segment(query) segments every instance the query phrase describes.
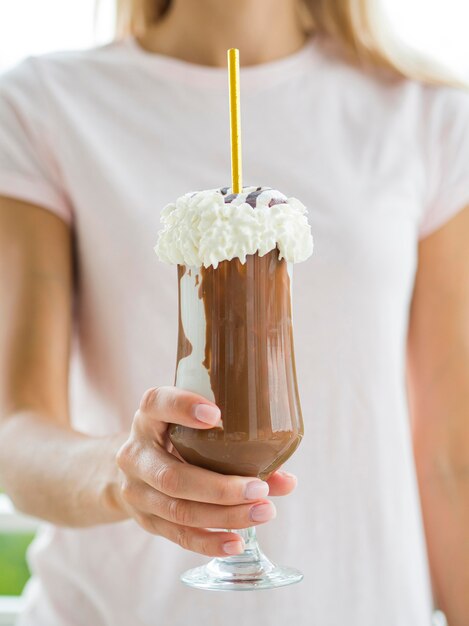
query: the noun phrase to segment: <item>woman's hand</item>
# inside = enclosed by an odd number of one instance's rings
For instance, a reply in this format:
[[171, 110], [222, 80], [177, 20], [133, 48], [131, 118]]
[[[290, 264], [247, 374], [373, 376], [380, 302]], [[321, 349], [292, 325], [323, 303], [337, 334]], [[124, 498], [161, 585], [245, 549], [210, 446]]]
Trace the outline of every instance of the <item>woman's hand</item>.
[[241, 553], [244, 547], [241, 537], [234, 533], [209, 531], [208, 528], [244, 528], [266, 522], [274, 518], [276, 513], [274, 505], [266, 498], [270, 490], [270, 495], [286, 495], [294, 489], [296, 482], [295, 476], [280, 472], [275, 473], [268, 482], [253, 478], [223, 475], [182, 462], [167, 450], [167, 430], [169, 424], [177, 424], [193, 428], [206, 429], [214, 427], [220, 421], [220, 411], [214, 404], [196, 394], [171, 387], [149, 389], [144, 395], [133, 421], [130, 436], [117, 454], [117, 463], [122, 471], [121, 498], [125, 509], [146, 531], [165, 537], [186, 549], [210, 556], [231, 555]]

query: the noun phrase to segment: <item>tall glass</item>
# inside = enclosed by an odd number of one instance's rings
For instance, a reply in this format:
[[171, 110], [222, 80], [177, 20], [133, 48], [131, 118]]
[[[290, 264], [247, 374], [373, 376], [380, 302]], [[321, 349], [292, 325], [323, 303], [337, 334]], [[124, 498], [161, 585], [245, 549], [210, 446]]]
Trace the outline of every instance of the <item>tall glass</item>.
[[[199, 393], [216, 403], [221, 411], [222, 421], [219, 427], [201, 430], [175, 425], [170, 428], [170, 438], [177, 451], [189, 463], [221, 473], [266, 479], [294, 453], [304, 433], [295, 370], [291, 301], [292, 265], [279, 258], [276, 249], [261, 257], [257, 254], [248, 256], [245, 265], [238, 258], [220, 263], [217, 268], [200, 268], [178, 267], [179, 299], [179, 329], [176, 386]], [[245, 540], [246, 548], [242, 555], [214, 559], [206, 565], [186, 572], [182, 577], [183, 582], [194, 587], [216, 590], [240, 590], [278, 587], [298, 582], [303, 578], [299, 571], [274, 565], [259, 549], [254, 528], [235, 530]]]

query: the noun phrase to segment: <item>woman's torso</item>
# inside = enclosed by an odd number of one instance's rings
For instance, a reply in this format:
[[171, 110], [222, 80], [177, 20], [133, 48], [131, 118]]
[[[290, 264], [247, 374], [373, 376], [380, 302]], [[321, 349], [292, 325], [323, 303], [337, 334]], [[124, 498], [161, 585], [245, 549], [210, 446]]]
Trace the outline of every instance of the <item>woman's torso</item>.
[[[305, 427], [304, 442], [287, 465], [300, 477], [296, 494], [277, 502], [278, 518], [259, 530], [260, 540], [271, 558], [304, 570], [304, 582], [292, 588], [255, 594], [209, 594], [186, 589], [177, 582], [178, 573], [202, 559], [145, 532], [131, 522], [82, 530], [46, 529], [30, 553], [36, 579], [29, 587], [30, 606], [20, 624], [30, 626], [99, 626], [211, 624], [357, 626], [430, 626], [431, 598], [413, 465], [405, 392], [405, 344], [419, 233], [424, 222], [429, 185], [422, 116], [428, 95], [418, 83], [362, 74], [313, 43], [289, 59], [241, 72], [245, 183], [273, 186], [307, 204], [316, 249], [312, 259], [294, 268], [294, 314], [297, 367]], [[128, 428], [142, 392], [153, 385], [171, 384], [174, 375], [177, 324], [176, 269], [159, 264], [153, 251], [161, 207], [186, 191], [228, 185], [230, 176], [226, 72], [206, 69], [150, 55], [130, 40], [98, 50], [29, 61], [23, 72], [37, 72], [48, 101], [44, 116], [45, 135], [51, 140], [73, 216], [77, 261], [76, 325], [71, 394], [73, 423], [86, 433], [105, 434]]]

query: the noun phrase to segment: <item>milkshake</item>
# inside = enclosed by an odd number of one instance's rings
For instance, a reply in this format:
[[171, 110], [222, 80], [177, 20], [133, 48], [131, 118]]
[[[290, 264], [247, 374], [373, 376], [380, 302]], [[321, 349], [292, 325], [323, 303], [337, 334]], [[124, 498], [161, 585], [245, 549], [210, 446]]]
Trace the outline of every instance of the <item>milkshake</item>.
[[289, 458], [301, 441], [303, 429], [295, 369], [291, 303], [292, 263], [308, 257], [312, 250], [312, 240], [303, 205], [272, 188], [246, 188], [242, 194], [231, 194], [228, 189], [188, 194], [166, 209], [163, 218], [165, 226], [156, 248], [161, 259], [178, 264], [179, 322], [176, 386], [199, 393], [217, 404], [221, 411], [222, 420], [219, 426], [210, 430], [198, 430], [174, 425], [170, 430], [170, 438], [177, 451], [187, 462], [222, 473], [266, 478]]
[[[176, 386], [199, 394], [217, 404], [221, 412], [220, 424], [210, 429], [194, 429], [173, 424], [169, 431], [170, 440], [181, 457], [188, 463], [224, 474], [258, 477], [265, 480], [294, 453], [304, 434], [295, 368], [292, 317], [292, 269], [294, 263], [306, 260], [312, 253], [313, 243], [305, 207], [297, 200], [268, 187], [247, 187], [240, 193], [231, 193], [228, 188], [186, 194], [165, 208], [162, 214], [162, 227], [155, 250], [161, 260], [177, 266], [179, 299]], [[254, 528], [236, 531], [245, 539], [246, 549], [244, 555], [213, 560], [206, 566], [187, 572], [181, 579], [188, 585], [208, 589], [242, 589], [269, 588], [298, 582], [303, 576], [296, 570], [275, 566], [261, 552], [256, 542]]]

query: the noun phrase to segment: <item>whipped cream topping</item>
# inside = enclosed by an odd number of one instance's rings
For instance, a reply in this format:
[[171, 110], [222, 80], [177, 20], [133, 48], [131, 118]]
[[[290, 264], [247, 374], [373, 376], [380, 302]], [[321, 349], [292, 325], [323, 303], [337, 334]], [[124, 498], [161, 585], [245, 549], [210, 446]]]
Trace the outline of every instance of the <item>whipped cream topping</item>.
[[239, 258], [245, 264], [246, 256], [257, 253], [261, 256], [278, 247], [279, 258], [294, 263], [305, 261], [313, 252], [313, 242], [310, 225], [307, 220], [307, 210], [299, 200], [287, 197], [279, 191], [265, 187], [246, 187], [241, 194], [232, 194], [228, 188], [187, 193], [163, 209], [161, 219], [163, 227], [159, 234], [155, 250], [160, 260], [167, 263], [199, 267], [217, 266], [221, 261]]

